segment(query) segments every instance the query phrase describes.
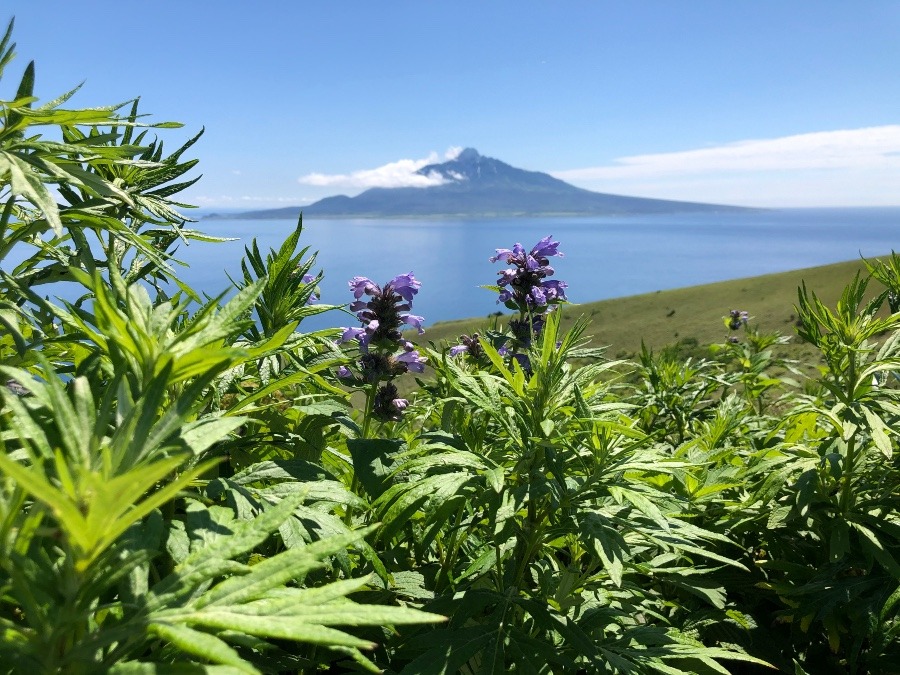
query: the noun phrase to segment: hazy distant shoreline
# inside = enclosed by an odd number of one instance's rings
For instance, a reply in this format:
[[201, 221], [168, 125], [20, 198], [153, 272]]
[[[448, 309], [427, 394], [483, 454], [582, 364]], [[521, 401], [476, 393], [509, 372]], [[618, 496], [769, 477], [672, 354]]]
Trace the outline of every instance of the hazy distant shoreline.
[[[416, 220], [467, 220], [517, 218], [577, 218], [582, 219], [610, 217], [633, 217], [637, 218], [651, 216], [689, 215], [697, 212], [692, 210], [659, 212], [654, 214], [630, 212], [590, 213], [574, 212], [518, 212], [452, 213], [393, 215], [388, 216], [373, 213], [348, 215], [305, 213], [300, 208], [295, 214], [256, 215], [256, 212], [212, 213], [199, 216], [199, 220], [269, 220], [276, 221], [291, 220], [296, 221], [303, 212], [304, 218], [319, 220]], [[776, 210], [752, 207], [723, 207], [719, 209], [711, 209], [701, 212], [705, 214], [726, 214], [738, 212], [758, 212]]]

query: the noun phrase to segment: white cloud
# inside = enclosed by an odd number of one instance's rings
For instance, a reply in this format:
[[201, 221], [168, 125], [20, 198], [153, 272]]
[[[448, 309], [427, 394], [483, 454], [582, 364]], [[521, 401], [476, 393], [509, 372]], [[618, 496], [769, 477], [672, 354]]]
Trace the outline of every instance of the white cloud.
[[900, 124], [860, 129], [810, 133], [771, 139], [741, 141], [720, 146], [679, 152], [640, 155], [620, 158], [613, 165], [554, 172], [555, 176], [565, 180], [614, 178], [728, 171], [764, 171], [802, 169], [843, 169], [900, 167]]
[[462, 152], [464, 148], [460, 146], [452, 146], [445, 152], [444, 157], [446, 161], [451, 161], [457, 158]]
[[[442, 161], [436, 152], [431, 152], [428, 157], [421, 159], [403, 159], [372, 169], [359, 170], [348, 174], [333, 174], [311, 173], [299, 178], [298, 182], [305, 185], [349, 189], [366, 189], [376, 187], [390, 188], [405, 187], [429, 187], [443, 184], [447, 182], [442, 176], [434, 172], [424, 175], [416, 173], [422, 168]], [[452, 147], [444, 155], [443, 161], [449, 161], [458, 156], [462, 148]]]
[[310, 202], [313, 199], [304, 197], [302, 198], [282, 196], [274, 197], [245, 195], [237, 197], [232, 195], [223, 194], [218, 196], [204, 195], [195, 195], [188, 198], [188, 201], [200, 206], [235, 206], [250, 203], [273, 204], [301, 204]]
[[676, 152], [621, 157], [608, 165], [553, 172], [556, 177], [593, 190], [662, 198], [777, 206], [884, 205], [900, 203], [900, 124], [875, 127], [808, 133], [777, 138], [746, 140], [713, 147]]

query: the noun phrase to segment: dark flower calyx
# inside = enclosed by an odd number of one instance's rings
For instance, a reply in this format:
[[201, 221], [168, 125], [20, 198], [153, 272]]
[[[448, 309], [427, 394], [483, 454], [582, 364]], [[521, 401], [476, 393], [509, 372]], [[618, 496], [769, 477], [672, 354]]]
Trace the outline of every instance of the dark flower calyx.
[[408, 407], [408, 400], [400, 398], [397, 389], [391, 382], [380, 387], [376, 393], [374, 399], [372, 412], [375, 417], [383, 421], [396, 421], [400, 419], [404, 410]]

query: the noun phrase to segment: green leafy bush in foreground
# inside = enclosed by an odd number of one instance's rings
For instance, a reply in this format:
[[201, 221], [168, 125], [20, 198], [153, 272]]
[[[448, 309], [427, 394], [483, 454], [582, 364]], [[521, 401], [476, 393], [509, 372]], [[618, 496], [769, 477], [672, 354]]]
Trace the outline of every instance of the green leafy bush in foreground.
[[[638, 363], [611, 362], [584, 341], [584, 322], [564, 333], [558, 324], [566, 286], [550, 276], [559, 244], [546, 237], [533, 248], [498, 249], [495, 259], [509, 264], [492, 288], [514, 313], [512, 321], [445, 346], [415, 347], [400, 327], [422, 325], [411, 309], [420, 285], [410, 273], [381, 285], [358, 276], [350, 283], [361, 328], [303, 332], [303, 318], [336, 308], [317, 301], [315, 256], [300, 247], [300, 225], [279, 249], [263, 254], [252, 241], [231, 293], [204, 299], [176, 277], [176, 246], [215, 240], [188, 228], [176, 197], [196, 161], [181, 159], [196, 137], [170, 155], [153, 133], [176, 125], [144, 123], [136, 105], [80, 110], [63, 108], [70, 94], [39, 107], [33, 95], [34, 66], [29, 64], [14, 96], [0, 105], [0, 382], [0, 672], [97, 673], [382, 671], [397, 673], [899, 673], [900, 543], [897, 460], [900, 258], [893, 256], [850, 283], [834, 309], [803, 287], [798, 296], [799, 336], [819, 348], [826, 366], [820, 380], [799, 385], [771, 348], [784, 338], [757, 332], [746, 312], [734, 310], [724, 318], [731, 336], [698, 360], [644, 350]], [[13, 57], [9, 30], [0, 44], [0, 76]], [[402, 393], [405, 372], [422, 373], [417, 392]]]

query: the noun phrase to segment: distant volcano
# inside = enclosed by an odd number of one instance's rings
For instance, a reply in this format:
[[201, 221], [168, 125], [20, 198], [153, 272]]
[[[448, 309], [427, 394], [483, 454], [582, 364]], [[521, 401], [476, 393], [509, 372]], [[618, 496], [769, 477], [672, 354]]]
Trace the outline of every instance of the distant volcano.
[[297, 217], [302, 210], [304, 216], [323, 217], [480, 217], [617, 215], [692, 212], [718, 212], [744, 210], [739, 207], [623, 196], [594, 192], [576, 187], [544, 173], [518, 169], [496, 159], [480, 155], [474, 148], [466, 148], [453, 160], [423, 167], [416, 173], [443, 182], [427, 187], [371, 188], [354, 197], [341, 195], [325, 198], [310, 205], [248, 212], [227, 216], [232, 218], [265, 219]]

